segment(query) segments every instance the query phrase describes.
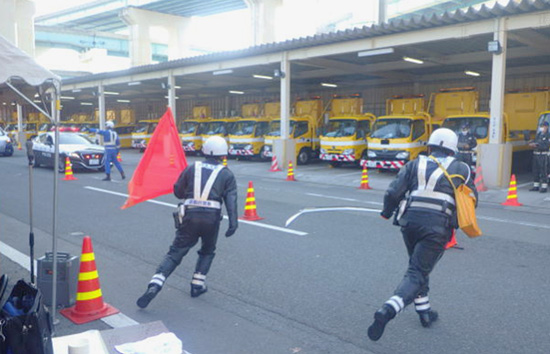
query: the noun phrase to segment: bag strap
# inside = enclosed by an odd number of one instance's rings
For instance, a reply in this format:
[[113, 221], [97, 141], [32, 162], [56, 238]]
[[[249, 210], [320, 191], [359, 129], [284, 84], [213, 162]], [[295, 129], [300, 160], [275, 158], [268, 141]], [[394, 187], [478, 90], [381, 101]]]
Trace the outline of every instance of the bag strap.
[[430, 154], [429, 158], [438, 164], [439, 168], [441, 168], [444, 174], [450, 183], [456, 195], [456, 189], [455, 185], [452, 180], [453, 177], [459, 178], [465, 181], [465, 177], [461, 175], [457, 174], [449, 175], [449, 173], [447, 171], [436, 158], [431, 155]]

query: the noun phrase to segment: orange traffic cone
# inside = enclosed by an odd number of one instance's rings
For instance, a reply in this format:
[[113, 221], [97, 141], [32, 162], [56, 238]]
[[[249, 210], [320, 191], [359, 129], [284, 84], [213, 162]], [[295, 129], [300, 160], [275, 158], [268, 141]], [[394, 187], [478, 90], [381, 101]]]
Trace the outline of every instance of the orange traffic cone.
[[223, 162], [223, 166], [227, 167], [227, 159], [224, 155], [223, 160], [222, 164]]
[[446, 244], [445, 249], [448, 249], [457, 246], [458, 244], [455, 236], [456, 232], [454, 229], [452, 232], [452, 237], [450, 241]]
[[22, 146], [19, 140], [17, 144], [17, 149], [20, 150], [22, 150]]
[[102, 293], [100, 287], [91, 240], [90, 236], [85, 236], [83, 240], [82, 253], [80, 261], [80, 269], [79, 273], [76, 300], [76, 304], [72, 307], [60, 311], [61, 314], [69, 319], [76, 324], [82, 324], [118, 313], [119, 310], [103, 302]]
[[255, 221], [265, 219], [258, 216], [256, 210], [256, 205], [255, 198], [254, 189], [252, 181], [249, 181], [249, 185], [248, 187], [246, 200], [245, 204], [245, 208], [244, 215], [238, 219], [251, 221]]
[[359, 186], [358, 189], [366, 189], [364, 190], [372, 189], [369, 184], [367, 168], [365, 164], [363, 167], [362, 173], [361, 180], [360, 188]]
[[294, 171], [292, 161], [289, 161], [287, 175], [286, 181], [296, 181], [296, 179], [294, 177]]
[[77, 178], [73, 176], [72, 165], [70, 161], [69, 157], [66, 157], [65, 164], [65, 178], [64, 176], [63, 180], [77, 180]]
[[272, 161], [270, 170], [268, 171], [273, 172], [278, 172], [283, 170], [279, 169], [276, 157], [274, 154], [272, 157]]
[[510, 206], [520, 206], [524, 205], [520, 203], [518, 201], [517, 195], [516, 178], [514, 174], [512, 174], [509, 186], [509, 189], [506, 201], [502, 203], [501, 204], [501, 205]]
[[478, 192], [483, 192], [488, 190], [484, 183], [481, 166], [478, 166], [476, 169], [476, 175], [474, 180], [474, 184]]
[[117, 154], [117, 158], [116, 156], [118, 162], [122, 162], [122, 160], [120, 152], [118, 152]]

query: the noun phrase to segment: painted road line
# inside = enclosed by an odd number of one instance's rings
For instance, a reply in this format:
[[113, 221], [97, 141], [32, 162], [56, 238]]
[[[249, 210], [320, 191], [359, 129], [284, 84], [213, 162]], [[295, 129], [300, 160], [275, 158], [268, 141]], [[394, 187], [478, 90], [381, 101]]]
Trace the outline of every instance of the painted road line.
[[495, 217], [480, 216], [478, 214], [477, 219], [478, 219], [497, 222], [510, 224], [519, 225], [530, 227], [534, 227], [546, 229], [550, 229], [550, 225], [548, 225], [533, 223], [517, 221], [512, 221], [504, 219], [494, 218]]
[[383, 203], [381, 202], [368, 201], [350, 198], [346, 198], [334, 196], [312, 193], [306, 193], [306, 195], [323, 198], [339, 200], [356, 202], [369, 204], [378, 205], [383, 205]]
[[[302, 236], [308, 235], [308, 233], [300, 231], [277, 226], [268, 224], [243, 220], [239, 220], [239, 223], [242, 223], [264, 228]], [[96, 191], [113, 195], [120, 196], [127, 198], [128, 194], [121, 193], [107, 190], [89, 186], [85, 186], [84, 188], [90, 190]], [[175, 204], [169, 203], [153, 200], [147, 200], [146, 202], [174, 208], [178, 206]], [[227, 219], [227, 216], [224, 216], [224, 219]]]
[[[0, 252], [10, 259], [16, 263], [20, 265], [28, 271], [30, 271], [30, 257], [26, 255], [12, 247], [0, 241]], [[102, 321], [113, 328], [117, 328], [139, 324], [140, 323], [123, 314], [119, 312], [119, 314], [111, 316], [106, 317], [101, 319]], [[34, 263], [36, 264], [34, 266], [37, 270], [37, 263], [35, 259]]]

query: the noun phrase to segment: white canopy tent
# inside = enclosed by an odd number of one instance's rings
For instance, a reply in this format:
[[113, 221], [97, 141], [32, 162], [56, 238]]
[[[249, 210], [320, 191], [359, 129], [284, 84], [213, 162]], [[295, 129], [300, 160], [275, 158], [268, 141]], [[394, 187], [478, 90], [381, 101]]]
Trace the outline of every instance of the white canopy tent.
[[[12, 102], [23, 100], [27, 102], [50, 119], [56, 128], [59, 121], [59, 99], [61, 83], [61, 78], [39, 65], [34, 60], [0, 35], [0, 100]], [[54, 168], [52, 235], [53, 268], [52, 301], [52, 317], [55, 324], [56, 289], [57, 271], [57, 205], [58, 169]], [[31, 263], [31, 282], [34, 282], [34, 237], [32, 227], [32, 166], [29, 162], [29, 190], [30, 232], [29, 239]], [[59, 166], [59, 131], [55, 128], [55, 166]], [[28, 95], [38, 93], [38, 97], [42, 103], [42, 106], [36, 104]], [[50, 101], [50, 110], [46, 106], [46, 101]], [[32, 154], [32, 146], [28, 154]]]

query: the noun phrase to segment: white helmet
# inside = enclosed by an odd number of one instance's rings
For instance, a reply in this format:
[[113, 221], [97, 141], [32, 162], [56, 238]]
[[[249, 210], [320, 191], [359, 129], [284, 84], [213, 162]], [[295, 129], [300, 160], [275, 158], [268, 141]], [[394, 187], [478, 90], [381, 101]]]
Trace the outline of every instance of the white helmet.
[[447, 128], [438, 128], [431, 134], [428, 142], [428, 146], [438, 146], [450, 150], [455, 153], [459, 152], [458, 151], [457, 146], [458, 141], [458, 137], [455, 132]]
[[205, 156], [227, 156], [228, 152], [228, 147], [227, 143], [225, 139], [219, 136], [213, 136], [208, 138], [202, 146], [202, 150]]
[[105, 124], [107, 128], [114, 128], [115, 125], [113, 121], [107, 121]]

